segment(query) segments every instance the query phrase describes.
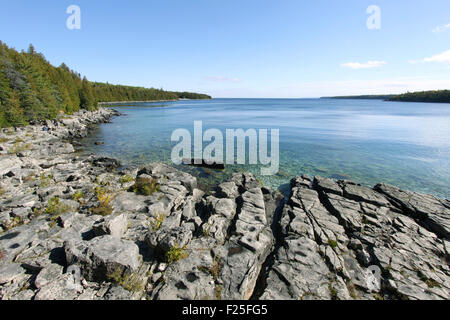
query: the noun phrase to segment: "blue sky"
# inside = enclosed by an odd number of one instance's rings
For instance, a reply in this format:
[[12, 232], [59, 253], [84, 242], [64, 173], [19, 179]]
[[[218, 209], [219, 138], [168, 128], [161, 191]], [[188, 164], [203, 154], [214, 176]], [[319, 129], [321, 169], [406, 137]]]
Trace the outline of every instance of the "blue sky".
[[[202, 92], [218, 97], [316, 97], [326, 95], [396, 93], [407, 91], [450, 88], [450, 0], [348, 0], [344, 1], [326, 0], [305, 1], [301, 0], [162, 0], [132, 1], [69, 0], [47, 1], [1, 0], [0, 21], [0, 40], [19, 50], [24, 49], [31, 43], [54, 65], [65, 63], [92, 81]], [[81, 8], [81, 30], [70, 30], [66, 27], [67, 7], [73, 4]], [[381, 30], [368, 30], [366, 23], [370, 15], [366, 11], [370, 5], [377, 5], [381, 11]]]

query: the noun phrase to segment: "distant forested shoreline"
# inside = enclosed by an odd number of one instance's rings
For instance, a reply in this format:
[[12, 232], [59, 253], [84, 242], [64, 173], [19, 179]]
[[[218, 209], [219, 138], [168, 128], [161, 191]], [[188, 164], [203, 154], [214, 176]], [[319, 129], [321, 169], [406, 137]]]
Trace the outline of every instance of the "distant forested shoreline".
[[365, 100], [374, 99], [391, 101], [410, 102], [420, 102], [443, 103], [450, 103], [450, 90], [435, 90], [433, 91], [409, 92], [404, 94], [394, 95], [370, 95], [348, 96], [324, 97], [321, 99], [363, 99]]
[[178, 92], [166, 91], [161, 89], [116, 85], [105, 83], [91, 82], [64, 64], [58, 67], [51, 65], [41, 53], [37, 53], [32, 45], [25, 51], [19, 52], [0, 41], [0, 127], [21, 126], [26, 125], [31, 121], [49, 119], [53, 119], [61, 113], [71, 114], [81, 109], [91, 110], [96, 109], [99, 102], [122, 101], [176, 100], [181, 99], [211, 99], [209, 95], [187, 92]]

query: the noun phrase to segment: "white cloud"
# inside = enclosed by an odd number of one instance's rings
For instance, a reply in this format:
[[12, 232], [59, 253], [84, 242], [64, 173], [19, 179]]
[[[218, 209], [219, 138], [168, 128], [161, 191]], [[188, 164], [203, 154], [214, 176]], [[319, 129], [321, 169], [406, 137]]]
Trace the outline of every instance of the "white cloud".
[[356, 70], [362, 69], [375, 68], [380, 67], [386, 64], [386, 62], [384, 61], [369, 61], [366, 63], [352, 62], [341, 64], [341, 67], [350, 68]]
[[450, 50], [449, 50], [442, 53], [434, 55], [430, 57], [425, 58], [420, 60], [410, 60], [409, 63], [413, 64], [429, 62], [444, 63], [449, 63], [450, 61]]
[[207, 79], [207, 80], [219, 82], [239, 82], [242, 81], [238, 78], [232, 78], [221, 76], [209, 76], [205, 78]]
[[437, 33], [445, 31], [448, 29], [450, 29], [450, 23], [445, 25], [439, 26], [438, 26], [432, 30], [434, 32], [432, 33]]

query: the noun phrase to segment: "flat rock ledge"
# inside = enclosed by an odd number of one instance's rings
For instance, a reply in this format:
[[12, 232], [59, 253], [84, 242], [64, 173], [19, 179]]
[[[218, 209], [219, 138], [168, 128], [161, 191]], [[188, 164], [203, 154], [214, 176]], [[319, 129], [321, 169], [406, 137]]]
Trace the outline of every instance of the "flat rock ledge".
[[109, 121], [117, 113], [110, 109], [103, 108], [93, 112], [80, 112], [47, 126], [56, 130], [42, 131], [42, 125], [1, 131], [0, 139], [0, 300], [132, 300], [147, 299], [302, 300], [319, 299], [348, 300], [401, 299], [446, 300], [450, 298], [449, 248], [450, 244], [450, 201], [406, 191], [384, 184], [369, 188], [351, 182], [304, 176], [292, 178], [290, 195], [286, 197], [261, 185], [250, 173], [237, 173], [209, 194], [199, 191], [195, 177], [160, 163], [152, 163], [138, 169], [122, 169], [117, 160], [99, 157], [79, 157], [74, 152], [75, 139], [86, 136], [93, 124]]

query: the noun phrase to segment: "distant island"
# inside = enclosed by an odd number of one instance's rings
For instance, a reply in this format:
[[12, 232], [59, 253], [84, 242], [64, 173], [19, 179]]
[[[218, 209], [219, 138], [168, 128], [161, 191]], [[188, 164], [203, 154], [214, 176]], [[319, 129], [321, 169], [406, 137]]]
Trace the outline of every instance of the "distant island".
[[37, 53], [32, 45], [25, 51], [19, 52], [0, 41], [0, 127], [23, 126], [38, 120], [54, 119], [61, 113], [72, 114], [80, 109], [95, 110], [99, 102], [122, 101], [150, 101], [192, 99], [212, 99], [209, 95], [187, 92], [175, 92], [159, 89], [117, 85], [89, 81], [78, 73], [72, 70], [65, 64], [55, 67], [49, 63], [41, 53]]
[[347, 96], [323, 97], [320, 99], [357, 99], [372, 100], [370, 99], [379, 100], [395, 101], [408, 102], [421, 102], [444, 103], [450, 103], [450, 90], [437, 90], [433, 91], [409, 92], [404, 94], [394, 95], [369, 95]]

